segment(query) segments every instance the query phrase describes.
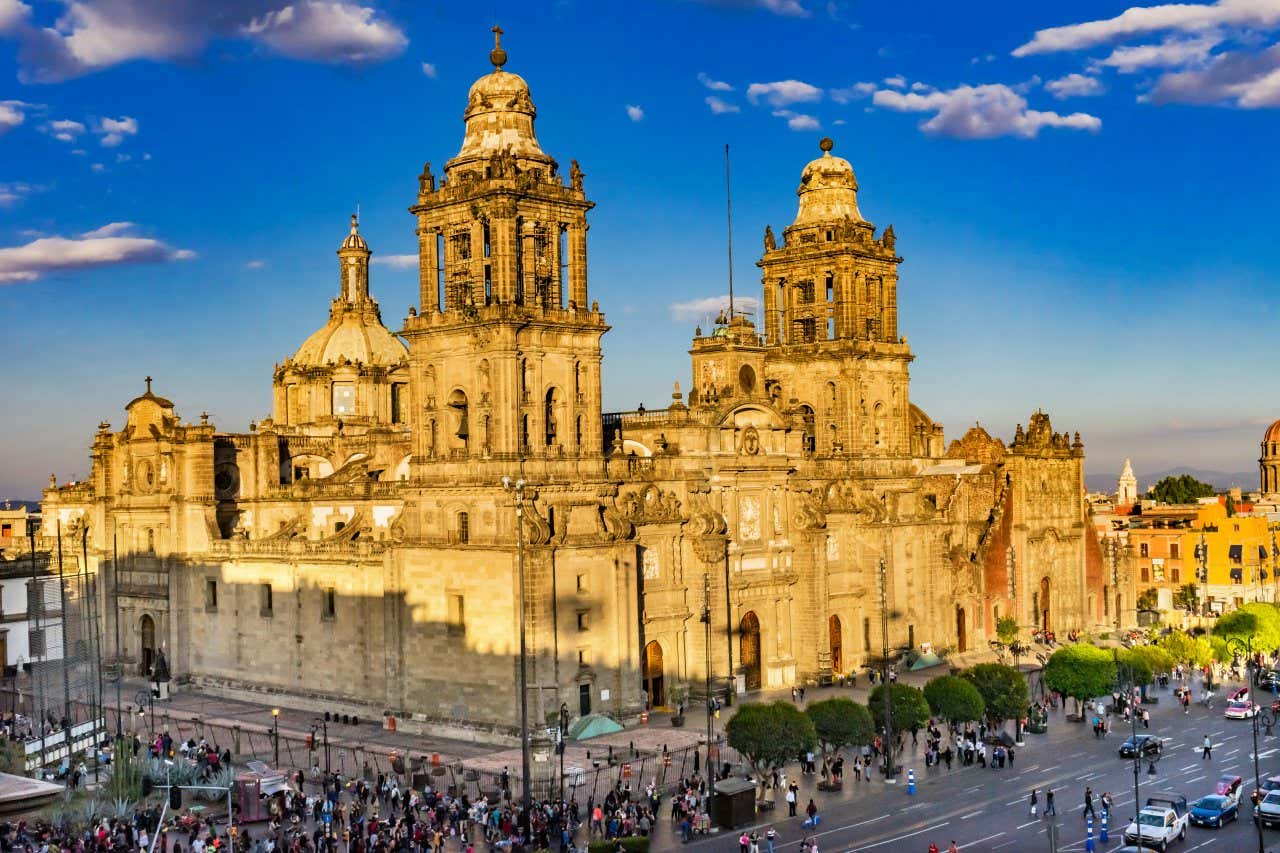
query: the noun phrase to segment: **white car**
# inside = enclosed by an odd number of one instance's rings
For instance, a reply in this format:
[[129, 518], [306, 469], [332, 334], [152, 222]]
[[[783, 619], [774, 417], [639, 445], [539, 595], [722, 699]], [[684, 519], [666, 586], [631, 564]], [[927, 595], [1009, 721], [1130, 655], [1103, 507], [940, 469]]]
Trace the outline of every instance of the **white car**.
[[1249, 719], [1256, 716], [1260, 710], [1258, 705], [1248, 700], [1237, 700], [1229, 702], [1224, 712], [1224, 716], [1229, 719]]

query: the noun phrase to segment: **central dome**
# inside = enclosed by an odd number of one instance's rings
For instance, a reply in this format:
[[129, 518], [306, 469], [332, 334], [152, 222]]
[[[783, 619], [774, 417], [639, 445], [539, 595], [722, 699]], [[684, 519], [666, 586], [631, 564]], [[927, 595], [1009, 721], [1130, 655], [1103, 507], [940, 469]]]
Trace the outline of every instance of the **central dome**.
[[801, 184], [797, 191], [799, 198], [799, 210], [793, 226], [800, 226], [834, 222], [848, 218], [855, 222], [865, 221], [860, 213], [857, 203], [857, 181], [851, 164], [847, 160], [830, 154], [834, 144], [830, 138], [824, 138], [819, 145], [824, 154], [806, 165], [802, 173]]
[[1268, 443], [1273, 442], [1280, 442], [1280, 420], [1276, 420], [1267, 429], [1263, 440]]
[[345, 362], [375, 366], [395, 366], [407, 360], [407, 347], [384, 327], [376, 316], [365, 310], [344, 310], [331, 315], [329, 322], [307, 338], [294, 355], [293, 362], [299, 366], [323, 366]]

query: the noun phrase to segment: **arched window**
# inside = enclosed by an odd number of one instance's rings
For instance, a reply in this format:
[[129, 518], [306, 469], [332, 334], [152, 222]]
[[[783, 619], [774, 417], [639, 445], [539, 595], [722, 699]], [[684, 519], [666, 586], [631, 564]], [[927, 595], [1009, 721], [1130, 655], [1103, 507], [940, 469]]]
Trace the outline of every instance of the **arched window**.
[[557, 426], [556, 421], [556, 411], [559, 406], [559, 395], [554, 387], [547, 391], [544, 403], [544, 421], [545, 445], [549, 447], [556, 443]]
[[469, 444], [469, 403], [466, 393], [459, 389], [451, 393], [448, 405], [453, 410], [454, 422], [454, 440], [452, 444], [454, 449], [466, 451]]
[[576, 418], [575, 439], [575, 447], [580, 449], [583, 443], [584, 421], [584, 417], [580, 415]]

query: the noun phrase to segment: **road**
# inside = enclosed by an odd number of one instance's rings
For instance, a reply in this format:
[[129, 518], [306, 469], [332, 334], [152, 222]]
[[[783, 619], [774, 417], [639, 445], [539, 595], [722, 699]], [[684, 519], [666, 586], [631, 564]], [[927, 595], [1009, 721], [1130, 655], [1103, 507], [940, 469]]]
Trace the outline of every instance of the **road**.
[[[914, 756], [909, 747], [902, 765], [916, 769], [917, 794], [907, 795], [905, 780], [891, 786], [878, 779], [857, 783], [847, 776], [843, 793], [817, 794], [812, 778], [801, 781], [801, 811], [811, 795], [819, 807], [822, 820], [816, 835], [821, 852], [923, 853], [931, 841], [944, 851], [952, 840], [964, 851], [1048, 851], [1047, 819], [1043, 814], [1045, 789], [1055, 791], [1060, 852], [1085, 851], [1086, 833], [1082, 811], [1085, 785], [1092, 787], [1095, 799], [1108, 790], [1115, 803], [1109, 843], [1100, 842], [1100, 824], [1095, 822], [1095, 850], [1105, 853], [1121, 846], [1120, 837], [1135, 808], [1133, 762], [1119, 758], [1116, 751], [1129, 730], [1115, 717], [1112, 733], [1103, 739], [1094, 738], [1090, 725], [1066, 722], [1061, 711], [1053, 713], [1047, 735], [1026, 735], [1027, 747], [1017, 749], [1014, 764], [1003, 769], [924, 767], [922, 747]], [[1155, 776], [1148, 775], [1145, 761], [1138, 779], [1141, 800], [1157, 791], [1176, 791], [1191, 801], [1212, 791], [1218, 775], [1233, 772], [1246, 778], [1246, 790], [1241, 820], [1220, 830], [1191, 827], [1185, 840], [1170, 846], [1174, 853], [1255, 851], [1258, 843], [1247, 793], [1253, 789], [1252, 738], [1249, 722], [1224, 719], [1220, 699], [1212, 712], [1196, 705], [1185, 715], [1167, 690], [1153, 693], [1161, 701], [1151, 709], [1150, 732], [1167, 739]], [[804, 835], [799, 819], [787, 819], [782, 803], [774, 825], [779, 833], [778, 850], [798, 852]], [[1264, 737], [1260, 728], [1259, 749], [1261, 776], [1280, 772], [1280, 736]], [[698, 839], [687, 846], [701, 853], [736, 852], [738, 831]], [[664, 818], [654, 840], [656, 850], [675, 849], [681, 843]], [[1039, 818], [1029, 816], [1028, 797], [1033, 786], [1041, 792]], [[1280, 850], [1280, 831], [1266, 830], [1266, 850]], [[1201, 745], [1207, 733], [1214, 744], [1211, 759], [1201, 759]], [[761, 835], [770, 823], [760, 822]]]

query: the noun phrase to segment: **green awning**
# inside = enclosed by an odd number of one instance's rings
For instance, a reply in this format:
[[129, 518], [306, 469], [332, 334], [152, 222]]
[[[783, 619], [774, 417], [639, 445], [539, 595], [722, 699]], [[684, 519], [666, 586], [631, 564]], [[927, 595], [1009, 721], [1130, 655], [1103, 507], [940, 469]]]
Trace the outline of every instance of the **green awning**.
[[909, 671], [916, 671], [940, 665], [942, 664], [942, 660], [934, 653], [928, 652], [919, 655], [909, 666]]
[[576, 720], [569, 728], [569, 738], [575, 741], [581, 741], [602, 735], [615, 733], [623, 730], [622, 726], [612, 719], [604, 715], [595, 713], [585, 715]]

